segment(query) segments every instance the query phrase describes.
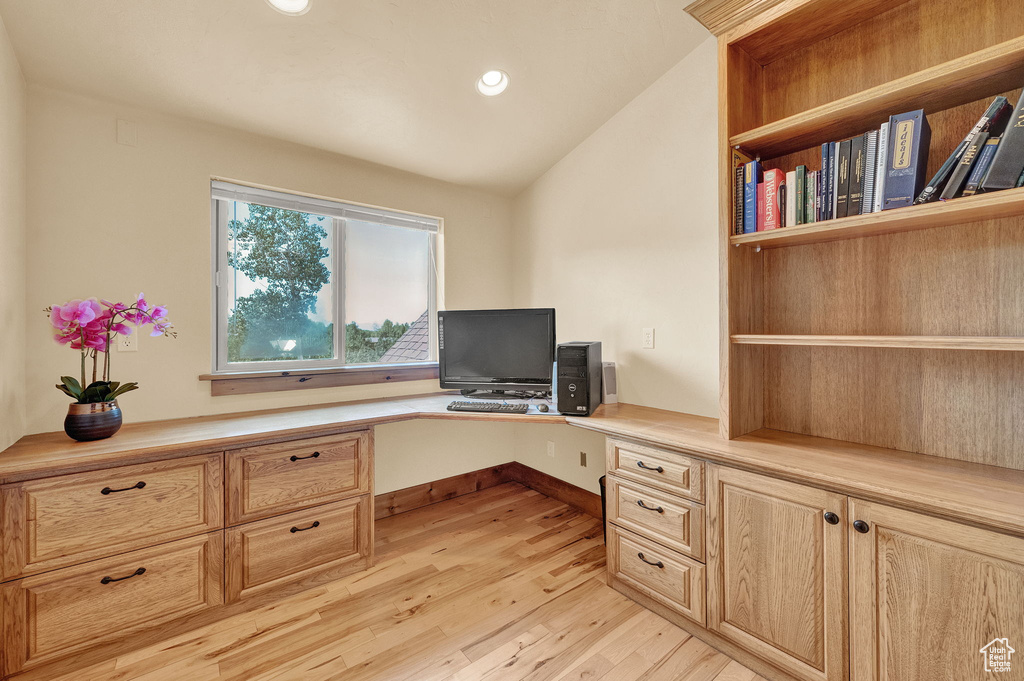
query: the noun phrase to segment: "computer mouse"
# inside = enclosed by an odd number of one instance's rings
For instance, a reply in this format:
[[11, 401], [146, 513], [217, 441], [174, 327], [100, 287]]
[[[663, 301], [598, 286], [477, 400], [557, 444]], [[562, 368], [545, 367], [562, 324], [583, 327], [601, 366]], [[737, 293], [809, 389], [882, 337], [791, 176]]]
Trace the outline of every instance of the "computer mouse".
[[538, 407], [538, 411], [543, 412], [548, 412], [549, 408], [547, 404], [540, 404]]

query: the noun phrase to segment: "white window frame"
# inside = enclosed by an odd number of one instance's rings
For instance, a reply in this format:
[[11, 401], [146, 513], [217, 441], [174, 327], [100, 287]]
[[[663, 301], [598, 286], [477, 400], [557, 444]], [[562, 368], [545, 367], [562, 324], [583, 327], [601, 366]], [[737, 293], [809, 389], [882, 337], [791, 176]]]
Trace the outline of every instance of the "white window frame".
[[[390, 367], [437, 365], [436, 334], [440, 264], [439, 247], [443, 222], [440, 218], [313, 196], [264, 188], [226, 180], [212, 179], [211, 184], [213, 327], [212, 352], [213, 374], [228, 374], [261, 372], [278, 373], [314, 369], [340, 369], [371, 366]], [[334, 358], [303, 360], [278, 360], [255, 362], [228, 362], [227, 354], [229, 301], [227, 280], [231, 269], [228, 265], [229, 223], [229, 203], [233, 200], [327, 216], [332, 219], [331, 277], [334, 323]], [[429, 235], [427, 252], [429, 345], [427, 361], [347, 364], [345, 360], [345, 292], [344, 251], [347, 219], [426, 231]]]

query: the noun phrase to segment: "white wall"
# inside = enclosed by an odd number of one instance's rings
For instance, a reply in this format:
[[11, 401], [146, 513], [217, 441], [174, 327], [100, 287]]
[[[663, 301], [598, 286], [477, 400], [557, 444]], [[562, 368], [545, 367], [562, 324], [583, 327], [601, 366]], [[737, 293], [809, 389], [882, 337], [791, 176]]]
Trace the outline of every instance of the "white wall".
[[[29, 93], [28, 229], [28, 375], [25, 389], [29, 432], [60, 430], [68, 399], [52, 387], [61, 373], [75, 373], [78, 355], [52, 342], [42, 307], [76, 297], [127, 298], [142, 290], [150, 301], [166, 305], [179, 333], [178, 339], [141, 337], [139, 353], [111, 353], [114, 380], [138, 380], [141, 388], [120, 400], [127, 422], [436, 391], [436, 381], [212, 398], [207, 384], [196, 377], [211, 370], [210, 177], [217, 176], [444, 217], [445, 301], [449, 307], [475, 306], [499, 307], [511, 304], [511, 204], [509, 199], [284, 142], [148, 111], [33, 87]], [[117, 145], [115, 135], [118, 117], [137, 124], [137, 146]]]
[[26, 428], [25, 366], [26, 268], [26, 250], [25, 177], [26, 85], [3, 22], [0, 17], [0, 321], [0, 440], [0, 451], [24, 435]]
[[[556, 306], [559, 341], [601, 340], [605, 359], [618, 364], [619, 401], [709, 416], [718, 416], [717, 94], [716, 41], [710, 37], [516, 198], [514, 205], [516, 306]], [[516, 459], [596, 492], [600, 469], [579, 467], [578, 450], [595, 448], [593, 437], [570, 428], [557, 444], [555, 461], [545, 455], [547, 438], [525, 424], [517, 427]], [[656, 328], [656, 349], [641, 349], [642, 328]]]

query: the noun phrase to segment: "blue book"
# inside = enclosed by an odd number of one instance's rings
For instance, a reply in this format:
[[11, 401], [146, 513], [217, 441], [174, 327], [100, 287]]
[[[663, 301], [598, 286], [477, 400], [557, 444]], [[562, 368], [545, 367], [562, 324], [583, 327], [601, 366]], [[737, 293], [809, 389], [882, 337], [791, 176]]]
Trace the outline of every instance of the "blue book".
[[743, 225], [743, 233], [752, 233], [757, 231], [757, 184], [763, 181], [763, 169], [759, 161], [755, 160], [744, 165], [744, 202]]
[[912, 205], [916, 197], [920, 195], [926, 183], [926, 171], [931, 131], [923, 110], [917, 110], [889, 117], [890, 133], [886, 153], [885, 181], [882, 210]]

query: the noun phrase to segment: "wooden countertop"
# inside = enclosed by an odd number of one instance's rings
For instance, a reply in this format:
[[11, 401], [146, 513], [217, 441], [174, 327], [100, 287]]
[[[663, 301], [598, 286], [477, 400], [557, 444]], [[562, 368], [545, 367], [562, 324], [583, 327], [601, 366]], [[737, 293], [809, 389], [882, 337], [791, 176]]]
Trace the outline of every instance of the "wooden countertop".
[[534, 405], [526, 415], [501, 415], [486, 413], [448, 412], [446, 406], [459, 397], [458, 393], [435, 394], [178, 419], [126, 424], [113, 438], [90, 442], [74, 442], [62, 431], [25, 436], [0, 454], [0, 484], [105, 467], [112, 465], [142, 462], [301, 438], [328, 435], [365, 427], [420, 418], [471, 421], [498, 421], [565, 424], [565, 417], [553, 412], [541, 414]]
[[769, 474], [854, 496], [1024, 535], [1024, 471], [1015, 470], [766, 429], [732, 440], [720, 438], [717, 419], [626, 404], [603, 405], [590, 417], [567, 417], [566, 421], [571, 425], [680, 451], [711, 461]]
[[648, 443], [720, 463], [768, 474], [867, 499], [1024, 535], [1024, 472], [765, 429], [731, 441], [720, 438], [716, 419], [626, 404], [605, 405], [589, 418], [538, 412], [534, 406], [527, 415], [451, 412], [445, 408], [458, 394], [442, 393], [428, 395], [128, 424], [113, 438], [87, 443], [73, 442], [62, 432], [26, 436], [0, 454], [0, 484], [81, 471], [323, 435], [413, 419], [565, 424]]

